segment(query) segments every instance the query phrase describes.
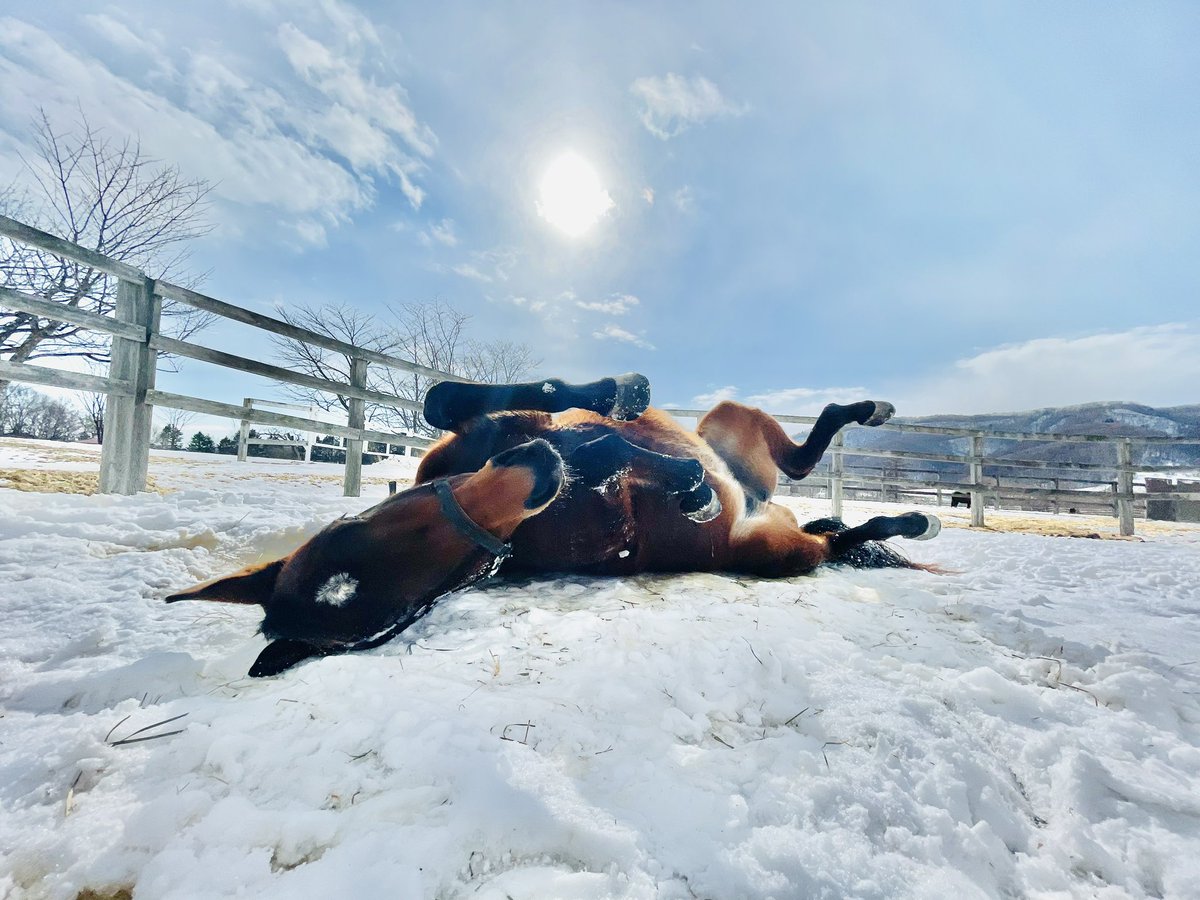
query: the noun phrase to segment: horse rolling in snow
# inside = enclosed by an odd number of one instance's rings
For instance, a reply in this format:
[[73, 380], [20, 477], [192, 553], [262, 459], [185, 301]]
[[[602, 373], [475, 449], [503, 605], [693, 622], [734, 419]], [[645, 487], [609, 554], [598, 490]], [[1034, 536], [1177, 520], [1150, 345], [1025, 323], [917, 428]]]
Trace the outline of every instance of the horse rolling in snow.
[[439, 382], [427, 394], [423, 412], [431, 425], [449, 432], [422, 458], [413, 487], [360, 514], [337, 520], [287, 556], [168, 597], [167, 602], [196, 599], [261, 605], [265, 612], [260, 631], [271, 641], [249, 671], [255, 677], [276, 674], [307, 658], [379, 646], [407, 628], [444, 595], [474, 583], [503, 567], [506, 572], [628, 575], [643, 572], [729, 571], [769, 577], [805, 574], [825, 562], [921, 568], [878, 542], [894, 536], [928, 540], [941, 529], [936, 517], [919, 512], [876, 517], [853, 529], [832, 518], [800, 526], [789, 510], [770, 501], [780, 471], [797, 480], [810, 473], [837, 432], [848, 424], [879, 426], [895, 412], [891, 404], [875, 401], [826, 406], [804, 442], [795, 444], [772, 416], [727, 400], [708, 412], [692, 434], [649, 404], [649, 383], [642, 375], [631, 374], [575, 386], [556, 379], [512, 386]]

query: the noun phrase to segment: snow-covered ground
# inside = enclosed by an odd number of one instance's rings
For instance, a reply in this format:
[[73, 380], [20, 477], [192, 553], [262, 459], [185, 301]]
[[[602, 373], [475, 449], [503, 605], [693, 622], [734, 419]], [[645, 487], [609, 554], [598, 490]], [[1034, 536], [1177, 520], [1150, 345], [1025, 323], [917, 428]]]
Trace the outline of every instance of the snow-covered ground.
[[[290, 548], [335, 516], [375, 503], [404, 468], [369, 467], [363, 499], [342, 499], [337, 467], [156, 454], [151, 469], [160, 492], [125, 498], [0, 490], [0, 893], [20, 897], [445, 897], [1200, 897], [1200, 527], [1176, 526], [1134, 543], [947, 528], [935, 542], [903, 545], [916, 558], [956, 569], [958, 574], [827, 569], [812, 577], [773, 581], [705, 575], [501, 583], [448, 598], [405, 637], [368, 653], [316, 660], [272, 680], [243, 677], [262, 645], [253, 608], [160, 602], [168, 592]], [[94, 450], [0, 441], [0, 469], [93, 470]], [[823, 502], [787, 501], [806, 516], [828, 513]], [[873, 510], [848, 505], [851, 521]]]

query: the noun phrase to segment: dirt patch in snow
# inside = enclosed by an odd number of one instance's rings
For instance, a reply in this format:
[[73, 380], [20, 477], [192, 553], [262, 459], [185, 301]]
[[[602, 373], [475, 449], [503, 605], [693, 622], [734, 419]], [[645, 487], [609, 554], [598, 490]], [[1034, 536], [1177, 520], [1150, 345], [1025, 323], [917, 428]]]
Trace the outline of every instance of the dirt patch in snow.
[[[55, 493], [65, 493], [89, 495], [97, 493], [99, 489], [99, 474], [94, 472], [82, 472], [35, 469], [0, 469], [0, 487], [8, 488], [26, 492]], [[147, 478], [147, 490], [162, 494], [170, 493], [169, 489], [159, 487], [152, 476]]]

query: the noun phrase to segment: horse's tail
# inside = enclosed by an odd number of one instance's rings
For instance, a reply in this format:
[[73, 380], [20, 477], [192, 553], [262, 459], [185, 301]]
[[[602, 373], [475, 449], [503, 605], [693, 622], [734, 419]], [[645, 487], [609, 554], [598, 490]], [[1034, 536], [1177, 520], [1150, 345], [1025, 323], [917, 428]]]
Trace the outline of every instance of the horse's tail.
[[[936, 565], [914, 562], [889, 544], [882, 541], [868, 541], [850, 548], [827, 561], [827, 565], [846, 565], [857, 568], [906, 568], [946, 575], [948, 571]], [[804, 531], [811, 534], [830, 534], [845, 531], [848, 527], [839, 517], [829, 517], [810, 521], [803, 526]]]

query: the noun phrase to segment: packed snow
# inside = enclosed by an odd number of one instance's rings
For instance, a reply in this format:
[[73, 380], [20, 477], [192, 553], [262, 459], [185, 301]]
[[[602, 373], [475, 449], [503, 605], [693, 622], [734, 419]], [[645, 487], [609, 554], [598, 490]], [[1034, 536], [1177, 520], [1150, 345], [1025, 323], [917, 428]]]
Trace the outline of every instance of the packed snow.
[[[312, 661], [271, 680], [244, 677], [263, 644], [255, 607], [161, 603], [167, 593], [291, 549], [334, 517], [375, 503], [412, 468], [400, 460], [367, 468], [363, 498], [341, 498], [337, 467], [156, 453], [150, 469], [160, 492], [121, 497], [0, 490], [0, 855], [0, 895], [26, 897], [605, 897], [1195, 897], [1200, 895], [1200, 526], [1179, 526], [1141, 541], [1092, 540], [948, 528], [934, 541], [902, 548], [953, 573], [827, 569], [808, 577], [772, 581], [710, 574], [501, 582], [448, 597], [406, 635], [374, 651]], [[0, 469], [94, 467], [94, 452], [0, 441]], [[803, 517], [829, 514], [826, 503], [785, 499]], [[851, 522], [874, 510], [848, 503]]]

